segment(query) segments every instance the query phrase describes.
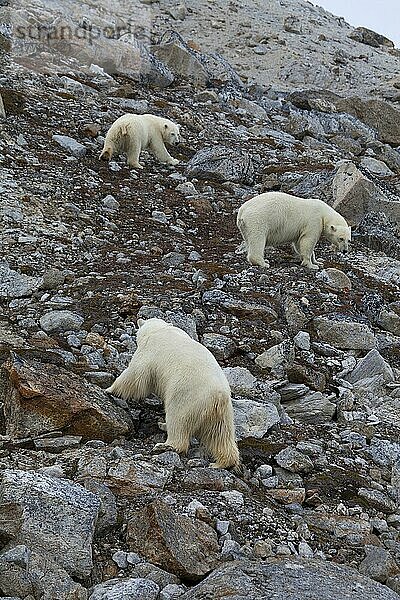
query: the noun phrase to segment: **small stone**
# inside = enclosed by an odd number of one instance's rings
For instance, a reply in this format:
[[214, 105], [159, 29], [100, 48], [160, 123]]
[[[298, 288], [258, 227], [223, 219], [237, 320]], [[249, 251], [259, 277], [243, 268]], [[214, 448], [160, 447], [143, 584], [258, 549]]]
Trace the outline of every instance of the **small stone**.
[[342, 271], [338, 269], [334, 268], [329, 268], [322, 270], [317, 274], [317, 278], [325, 282], [331, 289], [335, 290], [344, 291], [344, 290], [348, 291], [352, 289], [351, 281], [347, 275]]
[[288, 470], [293, 473], [307, 473], [311, 471], [314, 466], [312, 462], [309, 457], [303, 454], [292, 447], [288, 447], [280, 451], [275, 457], [276, 462], [282, 467]]
[[77, 314], [67, 310], [62, 310], [60, 311], [51, 311], [43, 315], [40, 319], [40, 327], [47, 333], [52, 333], [70, 331], [79, 331], [84, 321], [83, 317]]
[[302, 331], [301, 331], [293, 338], [294, 344], [295, 342], [296, 347], [302, 350], [306, 350], [306, 351], [310, 350], [310, 337], [309, 333]]
[[303, 541], [299, 543], [298, 550], [299, 556], [306, 558], [312, 558], [313, 556], [313, 551], [312, 549], [307, 542]]
[[273, 472], [272, 466], [267, 464], [264, 464], [259, 466], [255, 472], [255, 476], [260, 477], [258, 478], [263, 479], [271, 476]]
[[90, 591], [89, 600], [126, 600], [130, 599], [135, 600], [157, 600], [160, 589], [158, 585], [149, 579], [137, 578], [127, 578], [125, 579], [112, 579], [94, 586]]
[[244, 506], [244, 497], [242, 493], [236, 490], [231, 490], [233, 491], [224, 491], [220, 493], [220, 496], [230, 505], [236, 508], [240, 508], [240, 507]]
[[185, 262], [185, 255], [177, 252], [171, 252], [163, 256], [162, 261], [166, 266], [177, 266]]
[[269, 557], [273, 555], [273, 546], [271, 541], [269, 540], [257, 540], [254, 545], [254, 546], [253, 550], [254, 556], [264, 559]]
[[120, 203], [111, 195], [107, 195], [102, 201], [103, 206], [108, 209], [112, 211], [117, 211], [120, 207]]
[[122, 569], [126, 569], [128, 565], [127, 558], [127, 553], [123, 551], [120, 550], [115, 552], [112, 556], [112, 560], [116, 563], [118, 567]]
[[235, 343], [229, 338], [221, 334], [213, 333], [204, 333], [202, 341], [203, 345], [207, 347], [218, 360], [225, 360], [231, 357], [235, 353], [236, 347]]

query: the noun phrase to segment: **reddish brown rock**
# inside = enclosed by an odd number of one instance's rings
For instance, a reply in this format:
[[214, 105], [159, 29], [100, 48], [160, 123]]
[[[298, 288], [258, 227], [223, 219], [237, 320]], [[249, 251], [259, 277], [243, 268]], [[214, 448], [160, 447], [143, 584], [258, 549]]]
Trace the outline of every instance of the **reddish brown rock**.
[[61, 430], [64, 434], [79, 435], [86, 439], [100, 439], [108, 441], [127, 434], [133, 427], [130, 417], [120, 408], [114, 405], [107, 395], [99, 388], [87, 382], [82, 378], [53, 364], [46, 364], [34, 359], [22, 359], [14, 354], [2, 367], [2, 383], [4, 387], [4, 410], [6, 426], [6, 434], [17, 438], [40, 435], [48, 431]]
[[204, 522], [192, 519], [175, 513], [170, 506], [161, 500], [157, 500], [146, 506], [144, 510], [139, 510], [128, 523], [127, 532], [127, 541], [131, 550], [139, 552], [147, 558], [147, 560], [182, 578], [195, 581], [201, 578], [218, 565], [218, 549], [217, 536], [214, 530]]

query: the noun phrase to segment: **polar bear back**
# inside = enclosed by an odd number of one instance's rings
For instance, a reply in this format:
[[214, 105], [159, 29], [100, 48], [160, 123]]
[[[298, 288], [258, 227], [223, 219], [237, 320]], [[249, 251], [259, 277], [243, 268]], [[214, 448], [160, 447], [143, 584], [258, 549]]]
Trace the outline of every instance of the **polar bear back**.
[[177, 390], [192, 397], [194, 393], [205, 396], [219, 391], [230, 396], [230, 389], [229, 384], [221, 368], [212, 353], [200, 343], [193, 340], [190, 336], [180, 329], [164, 322], [164, 326], [151, 322], [161, 321], [158, 319], [149, 319], [139, 330], [137, 336], [138, 351], [142, 361], [150, 367], [152, 378], [157, 387], [156, 395], [166, 398], [170, 389], [176, 394]]
[[168, 119], [150, 114], [139, 114], [127, 113], [118, 118], [110, 127], [108, 134], [111, 138], [117, 137], [121, 137], [125, 135], [134, 136], [141, 141], [142, 147], [146, 147], [152, 139], [153, 139], [157, 136], [162, 136], [163, 127], [167, 124], [171, 128], [176, 126]]
[[268, 192], [256, 196], [247, 201], [239, 208], [237, 220], [238, 224], [243, 221], [251, 226], [259, 226], [266, 227], [268, 231], [268, 244], [273, 246], [287, 243], [297, 239], [310, 225], [321, 232], [329, 224], [347, 226], [345, 219], [326, 203], [318, 199], [306, 199], [281, 192]]

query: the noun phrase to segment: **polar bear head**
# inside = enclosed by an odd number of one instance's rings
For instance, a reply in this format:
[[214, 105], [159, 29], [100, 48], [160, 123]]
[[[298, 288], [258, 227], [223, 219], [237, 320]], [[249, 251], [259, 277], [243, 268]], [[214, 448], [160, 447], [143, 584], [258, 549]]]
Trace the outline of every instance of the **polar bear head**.
[[181, 141], [180, 130], [179, 126], [167, 119], [165, 119], [162, 128], [162, 135], [163, 141], [167, 144], [171, 146], [177, 145]]
[[139, 328], [136, 335], [136, 339], [138, 344], [152, 334], [160, 331], [160, 330], [172, 327], [172, 325], [159, 318], [151, 318], [146, 320], [139, 318], [137, 322]]
[[346, 253], [348, 250], [348, 246], [351, 239], [351, 227], [343, 225], [339, 225], [329, 224], [325, 233], [328, 240], [341, 252]]

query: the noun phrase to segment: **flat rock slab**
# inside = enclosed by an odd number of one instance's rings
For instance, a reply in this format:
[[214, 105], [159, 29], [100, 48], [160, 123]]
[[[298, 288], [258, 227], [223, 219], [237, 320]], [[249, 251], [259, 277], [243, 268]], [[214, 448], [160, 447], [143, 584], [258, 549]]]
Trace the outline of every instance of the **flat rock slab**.
[[176, 513], [165, 502], [158, 500], [148, 505], [142, 510], [138, 511], [128, 523], [127, 530], [127, 542], [130, 549], [141, 553], [151, 562], [172, 573], [182, 578], [196, 581], [211, 571], [218, 563], [218, 546], [216, 532], [207, 524]]
[[239, 600], [320, 600], [400, 600], [397, 593], [350, 568], [321, 560], [277, 558], [267, 563], [261, 563], [246, 561], [237, 561], [227, 564], [216, 570], [203, 581], [193, 588], [180, 596], [180, 600], [224, 600], [229, 597]]
[[187, 164], [186, 168], [186, 172], [189, 177], [196, 177], [200, 179], [209, 179], [223, 182], [226, 181], [251, 184], [254, 179], [254, 167], [253, 162], [249, 154], [240, 150], [219, 146], [204, 148], [198, 151]]
[[19, 298], [31, 296], [36, 291], [40, 288], [42, 282], [41, 278], [34, 277], [23, 274], [10, 268], [7, 262], [3, 261], [0, 264], [0, 298]]
[[30, 471], [4, 470], [0, 486], [0, 532], [17, 544], [23, 544], [39, 554], [48, 556], [70, 574], [80, 577], [88, 576], [93, 566], [91, 545], [100, 504], [99, 498], [79, 485], [69, 481]]
[[355, 322], [334, 320], [326, 317], [319, 317], [314, 319], [314, 323], [319, 339], [341, 349], [368, 350], [372, 349], [376, 347], [376, 341], [373, 333], [366, 324]]
[[31, 551], [23, 544], [3, 550], [0, 554], [0, 587], [4, 594], [10, 594], [10, 596], [4, 597], [3, 600], [19, 600], [23, 598], [44, 598], [62, 600], [87, 600], [87, 591], [70, 577], [66, 571], [48, 557]]
[[157, 600], [160, 589], [158, 585], [149, 579], [137, 578], [128, 578], [124, 579], [112, 579], [93, 587], [89, 596], [89, 600]]
[[280, 417], [277, 409], [275, 405], [271, 403], [261, 403], [248, 399], [232, 399], [234, 413], [234, 417], [236, 436], [238, 440], [242, 440], [246, 438], [261, 438], [275, 425], [280, 422]]
[[12, 437], [20, 437], [37, 436], [50, 431], [59, 430], [72, 435], [81, 435], [85, 439], [99, 439], [110, 441], [129, 432], [133, 426], [130, 418], [124, 410], [114, 405], [108, 396], [100, 389], [74, 374], [53, 364], [44, 364], [37, 360], [20, 359], [17, 355], [13, 355], [3, 366], [2, 372], [5, 394], [4, 407], [6, 426], [6, 433]]
[[156, 464], [137, 460], [128, 455], [120, 459], [118, 463], [110, 467], [107, 474], [107, 483], [116, 495], [121, 496], [132, 497], [136, 495], [146, 493], [156, 489], [163, 489], [165, 485], [169, 482], [172, 476], [172, 469], [165, 468]]

